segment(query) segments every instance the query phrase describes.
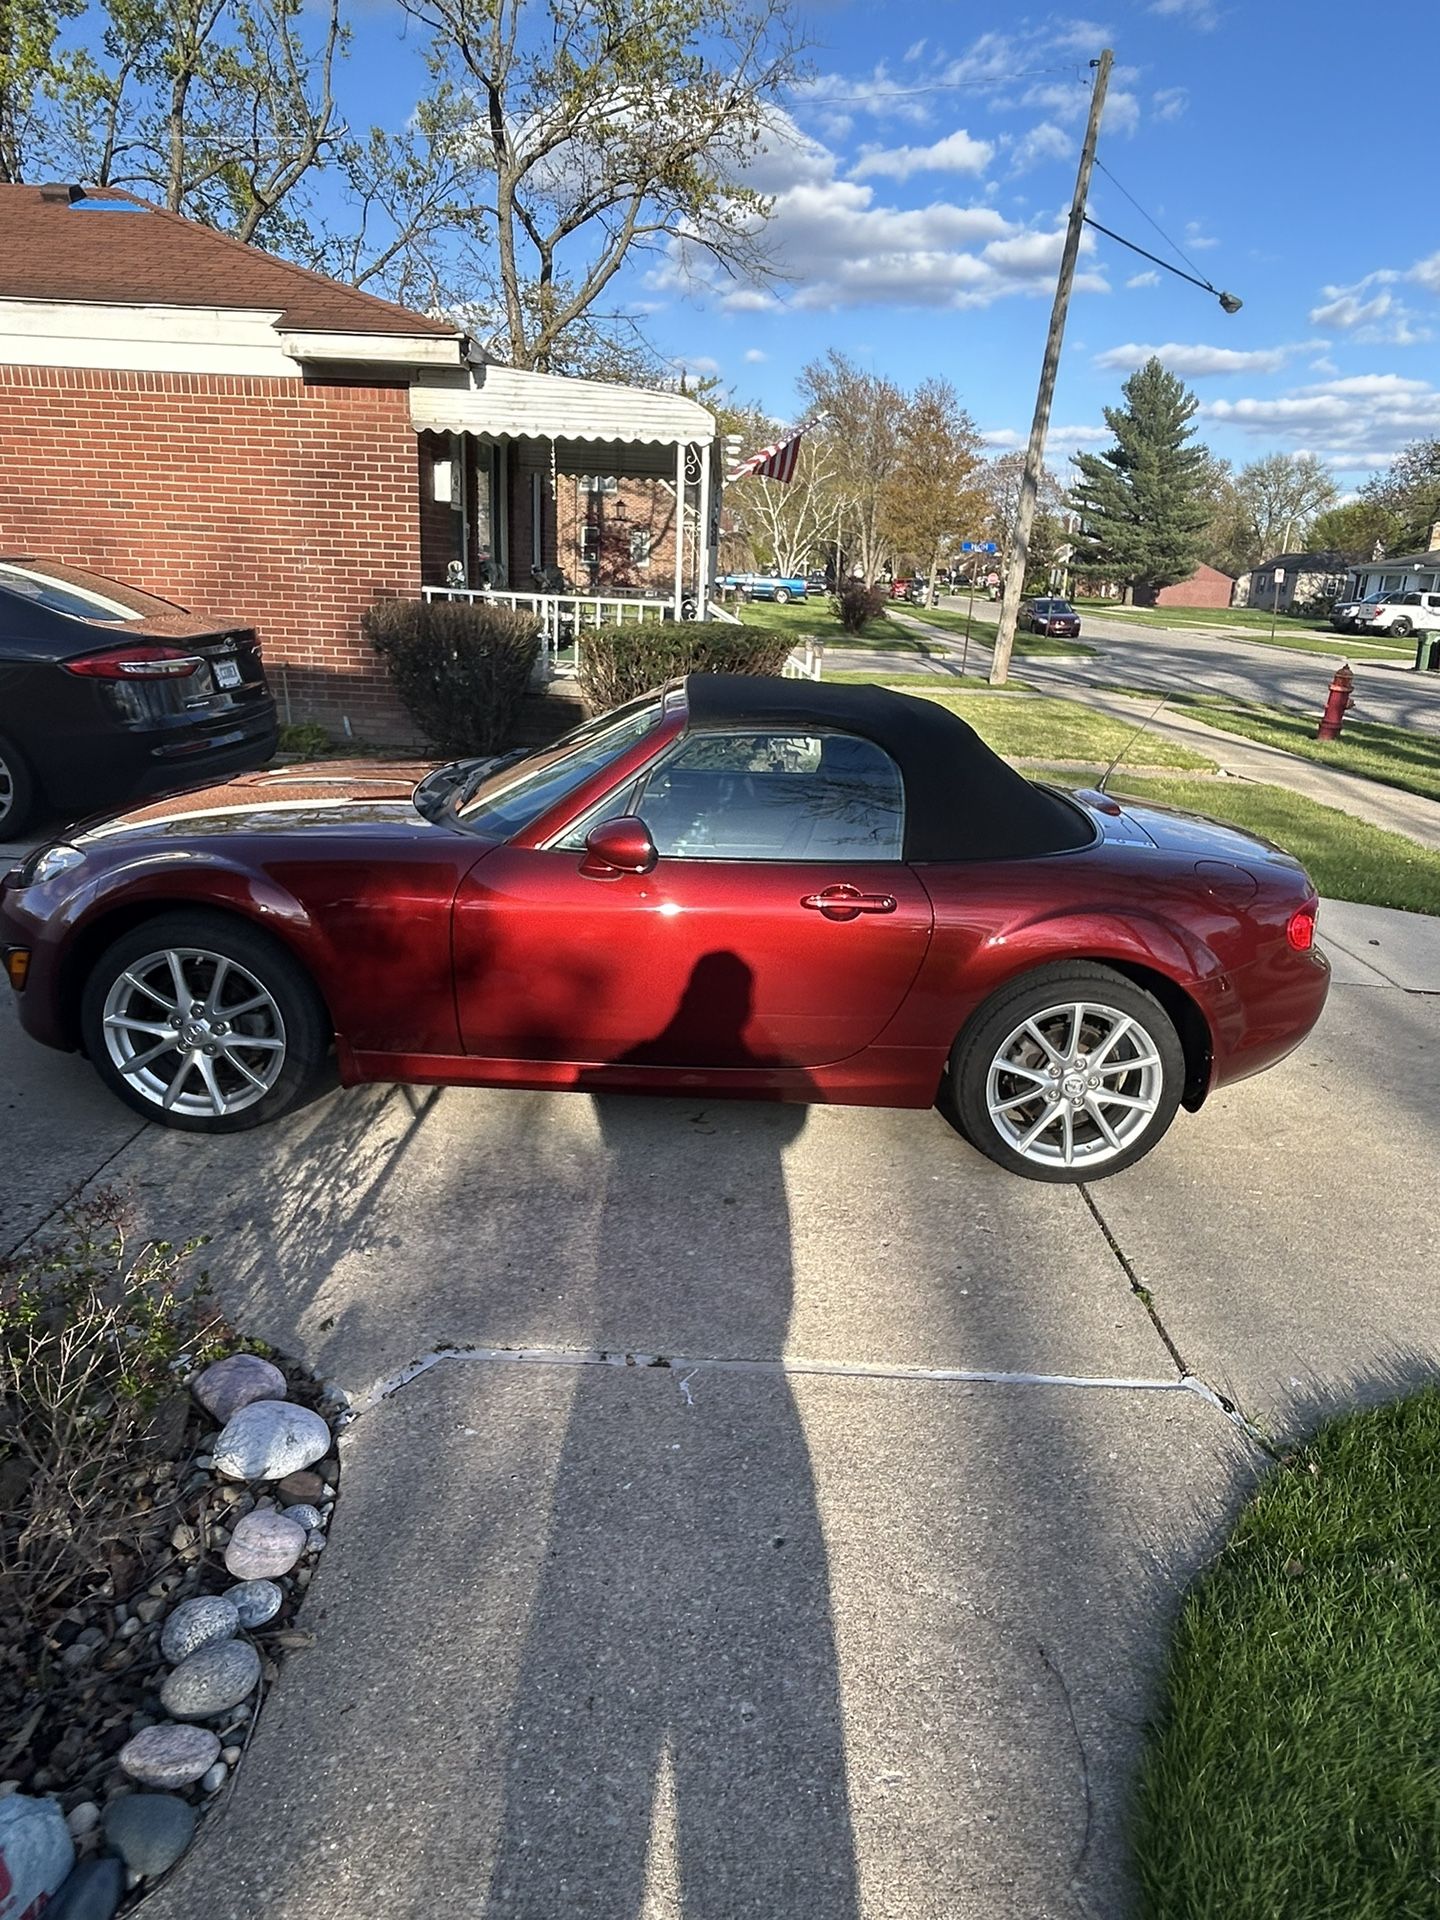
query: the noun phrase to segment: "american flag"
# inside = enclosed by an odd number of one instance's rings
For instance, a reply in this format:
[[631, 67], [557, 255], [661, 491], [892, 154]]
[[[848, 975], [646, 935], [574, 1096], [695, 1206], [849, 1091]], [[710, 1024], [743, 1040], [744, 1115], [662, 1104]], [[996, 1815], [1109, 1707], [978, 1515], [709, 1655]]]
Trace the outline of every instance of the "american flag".
[[808, 427], [799, 427], [787, 438], [760, 449], [738, 465], [728, 476], [728, 481], [733, 482], [748, 475], [755, 475], [787, 483], [794, 479], [800, 441]]

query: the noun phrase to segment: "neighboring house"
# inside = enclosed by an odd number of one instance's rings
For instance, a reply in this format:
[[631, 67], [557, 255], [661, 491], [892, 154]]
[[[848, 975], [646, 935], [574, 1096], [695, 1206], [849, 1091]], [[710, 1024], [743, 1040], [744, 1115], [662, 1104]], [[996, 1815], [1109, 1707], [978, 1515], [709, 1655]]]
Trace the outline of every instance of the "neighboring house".
[[1196, 608], [1228, 608], [1232, 603], [1232, 595], [1236, 584], [1233, 578], [1202, 562], [1186, 579], [1161, 588], [1149, 590], [1136, 586], [1133, 602], [1138, 606]]
[[[563, 621], [670, 612], [706, 597], [720, 471], [713, 416], [688, 398], [515, 371], [490, 363], [454, 324], [407, 310], [268, 255], [115, 190], [0, 185], [0, 556], [56, 556], [130, 582], [205, 614], [241, 617], [257, 626], [285, 714], [382, 733], [397, 717], [383, 672], [360, 631], [360, 616], [376, 598], [495, 581], [512, 599], [541, 606], [555, 633]], [[552, 595], [559, 577], [612, 599], [561, 609]]]
[[1359, 557], [1354, 553], [1326, 551], [1310, 553], [1284, 553], [1239, 576], [1235, 586], [1233, 604], [1283, 612], [1298, 611], [1331, 604], [1345, 592], [1348, 578]]
[[1428, 550], [1404, 555], [1389, 556], [1357, 562], [1350, 573], [1346, 596], [1361, 599], [1384, 594], [1396, 594], [1413, 591], [1430, 592], [1440, 590], [1440, 521], [1432, 527]]

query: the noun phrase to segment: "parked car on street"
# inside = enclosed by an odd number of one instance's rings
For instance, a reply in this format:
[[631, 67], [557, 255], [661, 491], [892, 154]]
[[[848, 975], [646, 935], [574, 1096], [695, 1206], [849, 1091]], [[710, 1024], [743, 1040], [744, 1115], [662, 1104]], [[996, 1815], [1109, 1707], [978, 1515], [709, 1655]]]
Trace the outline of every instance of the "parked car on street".
[[1029, 598], [1021, 604], [1018, 622], [1020, 629], [1034, 633], [1073, 638], [1079, 637], [1081, 629], [1080, 617], [1065, 600], [1053, 597]]
[[1409, 591], [1379, 597], [1372, 610], [1356, 612], [1353, 631], [1387, 633], [1399, 638], [1406, 638], [1418, 630], [1427, 630], [1440, 627], [1440, 593], [1432, 592]]
[[259, 767], [273, 755], [277, 738], [276, 715], [253, 629], [201, 619], [166, 601], [53, 559], [0, 558], [0, 839], [15, 838], [41, 812], [73, 818]]
[[208, 791], [150, 805], [41, 849], [0, 881], [0, 951], [26, 1031], [49, 1047], [84, 1050], [107, 1086], [141, 1115], [190, 1132], [230, 1132], [276, 1118], [315, 1089], [333, 1042], [341, 1079], [653, 1093], [929, 1108], [943, 1093], [971, 1144], [1005, 1168], [1038, 1181], [1078, 1182], [1121, 1171], [1157, 1145], [1178, 1110], [1285, 1057], [1320, 1016], [1330, 971], [1314, 944], [1317, 893], [1298, 861], [1252, 835], [1163, 808], [1031, 782], [940, 704], [871, 686], [698, 673], [587, 723], [554, 746], [517, 759], [455, 761], [423, 776], [361, 762], [247, 774]]
[[808, 596], [808, 579], [802, 575], [785, 576], [773, 573], [739, 573], [722, 576], [716, 584], [737, 590], [748, 598], [783, 605], [794, 599], [803, 600]]
[[1374, 610], [1384, 603], [1384, 595], [1375, 594], [1362, 599], [1351, 599], [1334, 603], [1329, 616], [1329, 624], [1338, 632], [1355, 632]]

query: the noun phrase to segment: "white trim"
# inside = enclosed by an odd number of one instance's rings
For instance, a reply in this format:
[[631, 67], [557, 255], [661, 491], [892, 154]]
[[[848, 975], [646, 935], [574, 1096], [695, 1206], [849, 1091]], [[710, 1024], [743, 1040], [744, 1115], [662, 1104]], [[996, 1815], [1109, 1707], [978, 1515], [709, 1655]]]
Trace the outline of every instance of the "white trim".
[[0, 299], [0, 364], [131, 371], [302, 378], [302, 368], [282, 350], [275, 326], [278, 310]]
[[715, 418], [704, 407], [682, 395], [489, 365], [472, 369], [467, 379], [426, 382], [411, 389], [411, 419], [417, 430], [466, 431], [489, 437], [646, 446], [709, 446], [716, 434]]
[[298, 362], [456, 368], [464, 365], [462, 337], [458, 333], [450, 336], [308, 331], [279, 334], [281, 351]]

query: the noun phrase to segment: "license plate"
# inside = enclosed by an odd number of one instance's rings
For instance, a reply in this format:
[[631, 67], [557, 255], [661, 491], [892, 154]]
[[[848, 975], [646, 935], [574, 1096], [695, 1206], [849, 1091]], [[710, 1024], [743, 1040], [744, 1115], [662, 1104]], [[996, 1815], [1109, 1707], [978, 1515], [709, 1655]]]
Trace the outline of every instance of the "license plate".
[[212, 662], [212, 669], [217, 687], [224, 689], [240, 686], [242, 677], [239, 663], [231, 659], [222, 659]]

